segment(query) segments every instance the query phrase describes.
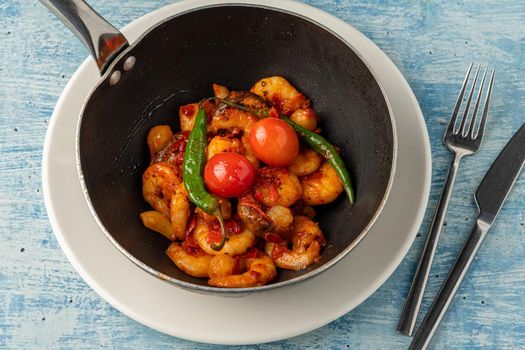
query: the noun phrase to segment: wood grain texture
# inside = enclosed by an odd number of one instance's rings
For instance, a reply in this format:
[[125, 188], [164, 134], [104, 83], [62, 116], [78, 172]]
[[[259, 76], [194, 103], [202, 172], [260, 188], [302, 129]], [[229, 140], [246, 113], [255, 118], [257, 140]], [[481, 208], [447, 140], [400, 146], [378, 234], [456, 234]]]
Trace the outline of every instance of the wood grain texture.
[[[395, 328], [446, 173], [451, 156], [441, 143], [441, 138], [468, 62], [489, 63], [497, 68], [494, 97], [485, 141], [479, 154], [465, 159], [449, 209], [445, 228], [423, 304], [423, 311], [427, 310], [473, 223], [475, 212], [473, 193], [484, 173], [506, 142], [525, 120], [525, 2], [512, 0], [462, 1], [432, 1], [386, 0], [378, 1], [308, 0], [310, 4], [333, 14], [351, 24], [368, 36], [388, 54], [405, 75], [417, 96], [426, 119], [431, 141], [433, 158], [433, 181], [428, 211], [419, 235], [404, 261], [388, 281], [363, 304], [337, 321], [300, 337], [255, 347], [260, 349], [347, 348], [383, 349], [406, 348], [409, 338], [396, 334]], [[41, 190], [41, 162], [43, 142], [49, 118], [64, 85], [87, 54], [79, 42], [37, 2], [24, 0], [2, 0], [0, 4], [0, 271], [0, 348], [85, 349], [103, 348], [130, 349], [152, 348], [209, 349], [216, 347], [189, 342], [161, 334], [137, 323], [118, 312], [96, 295], [75, 272], [61, 251], [54, 237], [46, 215]], [[525, 349], [525, 176], [521, 176], [483, 246], [433, 342], [434, 349], [467, 348]], [[150, 11], [172, 2], [167, 0], [116, 1], [92, 0], [91, 4], [118, 27]]]

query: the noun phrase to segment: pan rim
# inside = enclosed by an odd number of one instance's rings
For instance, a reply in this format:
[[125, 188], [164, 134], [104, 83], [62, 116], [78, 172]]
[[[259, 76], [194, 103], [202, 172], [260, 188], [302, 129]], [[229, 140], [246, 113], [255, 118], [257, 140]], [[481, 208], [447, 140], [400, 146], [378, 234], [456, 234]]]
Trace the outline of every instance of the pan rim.
[[[172, 285], [198, 293], [222, 295], [240, 295], [276, 289], [294, 285], [314, 277], [331, 268], [357, 247], [360, 242], [365, 238], [381, 214], [390, 195], [396, 173], [398, 144], [397, 131], [391, 104], [384, 87], [378, 75], [354, 45], [350, 43], [337, 32], [304, 14], [285, 8], [286, 3], [295, 4], [297, 2], [287, 0], [282, 2], [282, 7], [274, 6], [261, 3], [256, 0], [248, 0], [244, 2], [220, 2], [194, 7], [167, 17], [158, 22], [146, 30], [131, 43], [129, 47], [119, 54], [109, 66], [96, 85], [92, 88], [82, 105], [76, 128], [75, 143], [75, 150], [77, 170], [82, 190], [91, 214], [106, 237], [113, 245], [122, 254], [137, 266], [148, 273]], [[372, 75], [380, 90], [388, 110], [388, 114], [392, 133], [392, 160], [388, 183], [381, 200], [371, 219], [363, 230], [359, 234], [344, 250], [321, 266], [309, 272], [285, 281], [273, 283], [261, 286], [245, 288], [221, 288], [195, 284], [179, 280], [158, 271], [138, 259], [121, 246], [118, 242], [106, 228], [98, 216], [90, 198], [84, 178], [80, 156], [80, 133], [85, 109], [95, 91], [104, 83], [108, 83], [111, 75], [118, 64], [122, 62], [124, 58], [143, 38], [163, 24], [183, 15], [201, 10], [220, 7], [230, 7], [236, 6], [266, 9], [283, 13], [303, 19], [328, 32], [339, 40], [354, 52]], [[349, 25], [340, 19], [317, 8], [313, 8], [317, 11], [329, 16], [334, 21], [341, 22], [345, 25]], [[311, 8], [313, 7], [302, 3], [301, 5]]]

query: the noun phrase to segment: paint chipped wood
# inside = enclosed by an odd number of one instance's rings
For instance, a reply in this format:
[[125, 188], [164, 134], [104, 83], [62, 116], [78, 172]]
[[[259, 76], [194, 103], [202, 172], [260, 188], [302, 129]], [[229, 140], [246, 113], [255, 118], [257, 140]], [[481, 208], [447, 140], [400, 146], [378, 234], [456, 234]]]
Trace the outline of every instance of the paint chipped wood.
[[[329, 12], [350, 23], [367, 35], [387, 53], [406, 76], [421, 105], [430, 134], [433, 157], [433, 182], [428, 211], [419, 235], [406, 258], [390, 279], [371, 297], [352, 312], [324, 327], [299, 337], [258, 347], [262, 349], [345, 348], [385, 349], [406, 348], [410, 339], [395, 333], [395, 327], [428, 229], [431, 213], [435, 207], [451, 156], [441, 143], [441, 138], [467, 65], [470, 61], [494, 65], [497, 71], [493, 103], [484, 143], [479, 154], [464, 161], [454, 193], [423, 306], [425, 312], [469, 231], [474, 219], [475, 209], [472, 195], [484, 173], [506, 142], [525, 120], [525, 24], [525, 3], [521, 1], [378, 1], [308, 0], [310, 4]], [[127, 318], [98, 297], [75, 272], [61, 251], [53, 234], [45, 212], [41, 188], [41, 164], [43, 141], [52, 110], [64, 86], [87, 53], [78, 41], [36, 1], [8, 0], [0, 2], [0, 254], [0, 348], [135, 348], [176, 348], [180, 349], [213, 348], [160, 334]], [[466, 348], [525, 348], [525, 175], [519, 180], [483, 246], [433, 342], [435, 349]], [[173, 2], [168, 0], [116, 1], [91, 0], [93, 7], [119, 27], [152, 10]]]

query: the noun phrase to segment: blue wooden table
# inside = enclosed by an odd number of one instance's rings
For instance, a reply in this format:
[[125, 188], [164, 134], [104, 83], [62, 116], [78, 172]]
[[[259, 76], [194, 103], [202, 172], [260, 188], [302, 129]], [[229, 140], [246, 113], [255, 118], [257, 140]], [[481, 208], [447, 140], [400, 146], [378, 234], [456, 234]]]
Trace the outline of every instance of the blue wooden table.
[[[363, 304], [345, 316], [322, 328], [302, 336], [280, 342], [257, 346], [262, 349], [345, 348], [383, 349], [404, 348], [409, 344], [409, 338], [396, 334], [395, 328], [446, 173], [450, 155], [440, 142], [463, 75], [469, 62], [489, 63], [497, 68], [494, 97], [485, 141], [479, 154], [465, 160], [447, 216], [446, 225], [423, 304], [423, 311], [427, 310], [472, 225], [475, 213], [473, 193], [487, 168], [512, 134], [525, 120], [525, 1], [423, 1], [395, 0], [376, 1], [308, 0], [310, 4], [338, 16], [366, 34], [389, 55], [405, 75], [420, 102], [429, 131], [433, 157], [433, 182], [427, 215], [416, 240], [406, 258], [389, 280]], [[0, 339], [0, 348], [78, 348], [188, 349], [213, 347], [166, 336], [125, 317], [104, 301], [78, 276], [61, 251], [53, 234], [45, 212], [41, 188], [41, 159], [45, 132], [54, 106], [64, 86], [87, 53], [78, 41], [35, 0], [1, 0], [0, 5]], [[498, 348], [525, 349], [525, 175], [517, 183], [434, 340], [433, 347], [437, 349], [464, 348]], [[91, 0], [93, 7], [119, 27], [150, 11], [172, 2], [168, 0], [115, 1]]]

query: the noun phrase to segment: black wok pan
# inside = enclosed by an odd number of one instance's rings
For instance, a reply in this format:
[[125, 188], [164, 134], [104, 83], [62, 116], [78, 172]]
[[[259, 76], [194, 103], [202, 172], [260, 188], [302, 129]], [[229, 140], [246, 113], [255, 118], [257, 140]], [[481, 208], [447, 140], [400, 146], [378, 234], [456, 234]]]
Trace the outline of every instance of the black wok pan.
[[[326, 270], [344, 257], [365, 236], [383, 208], [391, 186], [395, 164], [396, 136], [388, 103], [378, 82], [368, 67], [347, 43], [321, 25], [284, 10], [249, 4], [221, 4], [198, 8], [164, 20], [148, 31], [130, 47], [124, 36], [80, 0], [40, 0], [78, 35], [90, 50], [102, 75], [99, 83], [86, 100], [77, 130], [77, 158], [79, 175], [89, 205], [96, 220], [110, 241], [128, 258], [146, 271], [177, 286], [202, 292], [231, 294], [267, 290], [304, 280]], [[241, 289], [222, 289], [206, 286], [206, 280], [194, 278], [177, 269], [164, 252], [170, 242], [160, 235], [146, 229], [139, 221], [139, 213], [150, 209], [141, 196], [141, 175], [150, 160], [145, 138], [150, 128], [159, 124], [170, 124], [174, 131], [178, 129], [178, 106], [212, 96], [211, 83], [216, 82], [236, 90], [246, 90], [258, 79], [273, 75], [282, 75], [312, 100], [314, 109], [322, 119], [321, 126], [327, 139], [339, 147], [353, 179], [356, 195], [356, 205], [350, 206], [345, 196], [328, 205], [318, 208], [318, 221], [328, 240], [320, 261], [299, 272], [281, 270], [275, 283], [264, 286]]]

